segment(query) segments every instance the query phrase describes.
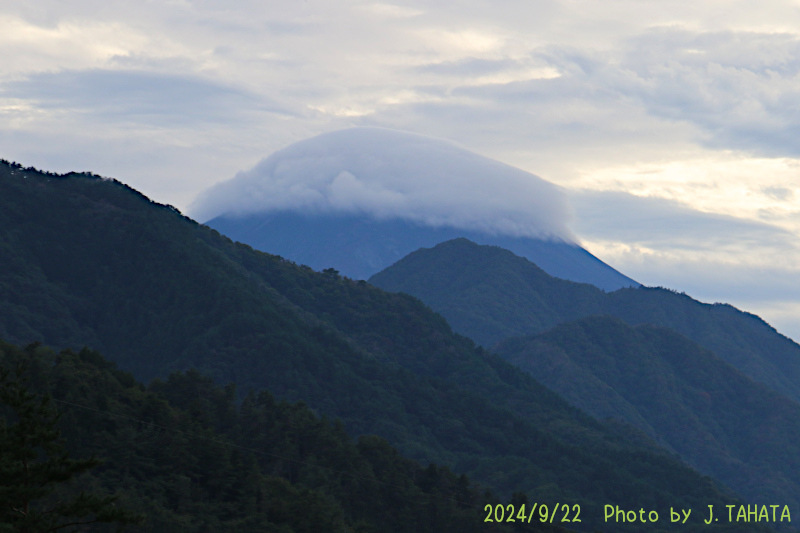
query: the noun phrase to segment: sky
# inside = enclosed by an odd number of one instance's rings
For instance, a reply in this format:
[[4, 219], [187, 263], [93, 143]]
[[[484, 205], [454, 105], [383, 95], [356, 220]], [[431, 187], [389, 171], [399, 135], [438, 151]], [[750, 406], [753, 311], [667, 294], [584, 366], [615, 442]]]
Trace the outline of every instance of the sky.
[[262, 159], [303, 139], [355, 126], [377, 126], [449, 140], [470, 151], [539, 176], [562, 190], [570, 205], [568, 228], [585, 248], [641, 284], [670, 287], [706, 302], [726, 302], [761, 316], [780, 331], [800, 341], [800, 29], [800, 2], [793, 0], [673, 0], [554, 0], [433, 2], [315, 1], [98, 1], [0, 0], [0, 157], [50, 171], [89, 171], [119, 179], [159, 202], [172, 204], [191, 215], [194, 200], [205, 189], [256, 167]]

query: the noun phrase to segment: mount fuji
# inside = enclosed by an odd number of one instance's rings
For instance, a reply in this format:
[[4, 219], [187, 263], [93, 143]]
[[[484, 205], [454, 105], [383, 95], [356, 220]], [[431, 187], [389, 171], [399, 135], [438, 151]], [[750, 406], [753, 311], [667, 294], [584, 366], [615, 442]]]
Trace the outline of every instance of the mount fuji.
[[464, 237], [479, 244], [497, 245], [526, 258], [553, 276], [573, 281], [589, 283], [608, 291], [639, 284], [610, 267], [581, 247], [568, 227], [570, 209], [562, 189], [530, 173], [477, 154], [453, 142], [417, 134], [381, 128], [359, 127], [326, 133], [293, 144], [270, 155], [248, 171], [239, 172], [234, 178], [202, 192], [190, 209], [192, 216], [232, 239], [318, 270], [332, 268], [353, 279], [366, 279], [421, 247], [430, 247], [447, 240]]

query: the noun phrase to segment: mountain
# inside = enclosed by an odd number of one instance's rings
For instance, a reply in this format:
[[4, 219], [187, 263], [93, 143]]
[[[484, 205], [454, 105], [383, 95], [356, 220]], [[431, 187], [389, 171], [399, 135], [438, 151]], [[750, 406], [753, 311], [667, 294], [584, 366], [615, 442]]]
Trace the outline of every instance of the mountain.
[[370, 283], [389, 291], [403, 292], [419, 298], [445, 317], [456, 331], [487, 347], [505, 338], [540, 333], [558, 324], [596, 314], [615, 316], [632, 325], [651, 324], [672, 329], [715, 353], [719, 357], [755, 381], [762, 383], [800, 403], [800, 347], [756, 316], [723, 304], [703, 304], [685, 295], [661, 288], [627, 288], [605, 293], [593, 286], [554, 278], [529, 261], [501, 248], [476, 244], [465, 239], [458, 239], [414, 252], [392, 266], [370, 278]]
[[[241, 395], [267, 389], [280, 400], [303, 401], [318, 414], [340, 419], [351, 436], [375, 434], [385, 438], [404, 455], [423, 464], [434, 462], [467, 474], [507, 499], [515, 492], [525, 492], [531, 502], [568, 502], [585, 510], [582, 523], [569, 525], [585, 530], [602, 528], [602, 506], [610, 502], [625, 508], [654, 508], [664, 517], [670, 507], [703, 509], [739, 501], [728, 489], [694, 471], [628, 426], [604, 425], [574, 407], [511, 364], [453, 333], [445, 320], [412, 296], [390, 293], [329, 271], [322, 273], [236, 243], [113, 180], [86, 174], [53, 175], [2, 162], [0, 166], [0, 336], [18, 345], [37, 340], [55, 347], [93, 346], [138, 379], [166, 378], [170, 373], [195, 368], [220, 383], [236, 383]], [[680, 525], [681, 531], [707, 529], [698, 523]], [[760, 530], [762, 525], [724, 526], [729, 529]], [[658, 527], [678, 528], [663, 521]]]
[[595, 284], [606, 291], [639, 284], [613, 269], [579, 246], [567, 226], [569, 211], [566, 198], [559, 188], [535, 175], [475, 153], [449, 141], [397, 130], [359, 127], [330, 132], [292, 144], [270, 155], [251, 169], [202, 193], [192, 208], [197, 217], [230, 238], [318, 270], [333, 268], [352, 279], [365, 279], [417, 249], [461, 236], [481, 243], [499, 245], [533, 261], [556, 277]]
[[493, 347], [495, 351], [577, 406], [600, 419], [611, 417], [633, 424], [676, 452], [691, 465], [731, 486], [750, 501], [781, 501], [795, 509], [800, 502], [800, 405], [761, 384], [756, 383], [709, 351], [670, 329], [645, 324], [633, 328], [618, 319], [606, 316], [593, 316], [559, 325], [539, 335], [505, 340]]
[[317, 270], [333, 267], [343, 275], [356, 279], [367, 279], [421, 247], [431, 247], [441, 242], [461, 237], [483, 244], [500, 246], [532, 261], [553, 276], [574, 281], [589, 283], [604, 290], [610, 291], [640, 284], [615, 270], [576, 244], [558, 239], [553, 240], [499, 235], [450, 227], [432, 227], [401, 219], [379, 220], [364, 216], [306, 214], [286, 211], [276, 213], [215, 217], [206, 224], [234, 240], [248, 244], [259, 250], [275, 253], [300, 264], [305, 264]]
[[[384, 440], [370, 435], [354, 441], [339, 424], [318, 419], [307, 406], [276, 401], [267, 391], [248, 395], [237, 405], [234, 386], [221, 387], [195, 371], [171, 374], [166, 380], [156, 380], [146, 387], [93, 350], [55, 352], [33, 345], [23, 349], [0, 342], [0, 369], [12, 369], [24, 360], [29, 393], [51, 396], [51, 409], [60, 413], [58, 428], [72, 457], [86, 458], [94, 454], [104, 462], [68, 485], [61, 484], [55, 496], [62, 498], [88, 489], [118, 496], [117, 505], [145, 516], [143, 524], [127, 527], [126, 531], [160, 533], [221, 531], [291, 533], [382, 531], [402, 533], [512, 531], [509, 525], [483, 523], [485, 505], [500, 503], [480, 487], [442, 467], [433, 464], [425, 468], [399, 454]], [[0, 500], [0, 520], [4, 524], [16, 514]], [[90, 531], [113, 531], [96, 523]], [[14, 481], [7, 478], [0, 481], [4, 491]], [[0, 414], [10, 415], [7, 406], [0, 402]], [[13, 373], [9, 383], [19, 383]]]

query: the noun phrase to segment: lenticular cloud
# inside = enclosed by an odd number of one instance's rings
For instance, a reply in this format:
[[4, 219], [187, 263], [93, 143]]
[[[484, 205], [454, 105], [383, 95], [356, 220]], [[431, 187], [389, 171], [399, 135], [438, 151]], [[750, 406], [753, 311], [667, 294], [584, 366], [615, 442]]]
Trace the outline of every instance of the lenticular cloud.
[[298, 142], [274, 153], [249, 170], [240, 172], [231, 180], [215, 185], [201, 194], [190, 209], [198, 220], [209, 220], [220, 215], [232, 216], [283, 211], [291, 211], [314, 214], [349, 214], [364, 215], [381, 220], [399, 218], [434, 227], [447, 226], [496, 234], [575, 240], [566, 225], [569, 217], [566, 198], [559, 188], [530, 173], [474, 153], [449, 141], [395, 130], [362, 127], [331, 132]]

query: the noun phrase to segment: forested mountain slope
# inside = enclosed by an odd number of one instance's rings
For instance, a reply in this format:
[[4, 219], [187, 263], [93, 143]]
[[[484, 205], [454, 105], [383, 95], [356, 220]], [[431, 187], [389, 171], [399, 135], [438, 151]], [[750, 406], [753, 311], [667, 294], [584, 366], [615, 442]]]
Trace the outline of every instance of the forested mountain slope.
[[0, 167], [0, 336], [20, 345], [36, 340], [58, 347], [93, 346], [143, 381], [166, 376], [172, 371], [196, 368], [221, 383], [235, 382], [242, 393], [267, 389], [281, 399], [303, 400], [318, 413], [341, 418], [351, 435], [378, 434], [414, 460], [445, 464], [493, 488], [502, 498], [521, 490], [533, 501], [572, 502], [593, 510], [578, 527], [588, 529], [600, 527], [603, 505], [610, 502], [631, 508], [651, 506], [666, 514], [669, 506], [702, 508], [731, 502], [732, 496], [661, 450], [637, 444], [581, 412], [502, 359], [475, 348], [470, 340], [453, 334], [444, 319], [410, 296], [387, 293], [366, 283], [342, 278], [332, 270], [321, 274], [234, 242], [117, 182], [88, 175], [54, 176], [4, 163]]
[[783, 501], [795, 509], [800, 503], [800, 405], [747, 377], [706, 349], [669, 329], [647, 325], [632, 327], [618, 319], [606, 316], [594, 316], [560, 325], [539, 335], [505, 340], [496, 345], [494, 350], [579, 407], [599, 418], [612, 417], [634, 424], [675, 451], [696, 468], [723, 481], [752, 501]]
[[[118, 495], [117, 505], [145, 516], [144, 522], [127, 530], [153, 533], [224, 531], [290, 533], [418, 532], [511, 531], [511, 526], [484, 523], [483, 506], [498, 501], [468, 480], [434, 464], [425, 468], [401, 455], [384, 440], [370, 435], [353, 442], [340, 423], [321, 421], [304, 405], [276, 401], [267, 391], [249, 395], [237, 406], [233, 386], [220, 387], [195, 371], [173, 374], [146, 387], [92, 350], [56, 353], [33, 345], [23, 350], [0, 341], [0, 368], [15, 368], [18, 362], [25, 361], [30, 392], [55, 398], [51, 405], [61, 413], [59, 427], [71, 456], [85, 458], [94, 453], [105, 462], [60, 488], [55, 496], [64, 498], [84, 490]], [[538, 522], [529, 527], [530, 531], [558, 529]], [[0, 524], [7, 517], [4, 499], [0, 503]], [[0, 415], [10, 415], [8, 408], [0, 403]], [[15, 480], [2, 479], [0, 486], [7, 487]], [[114, 530], [97, 524], [92, 531]]]
[[401, 291], [419, 298], [445, 317], [456, 331], [487, 347], [505, 338], [539, 333], [560, 323], [595, 314], [614, 315], [631, 325], [648, 323], [673, 329], [705, 347], [750, 377], [800, 402], [800, 347], [756, 316], [722, 304], [703, 304], [686, 295], [659, 288], [628, 288], [606, 293], [593, 286], [554, 278], [526, 260], [498, 247], [477, 245], [465, 239], [455, 239], [428, 249], [420, 249], [370, 279], [370, 283], [390, 291]]

